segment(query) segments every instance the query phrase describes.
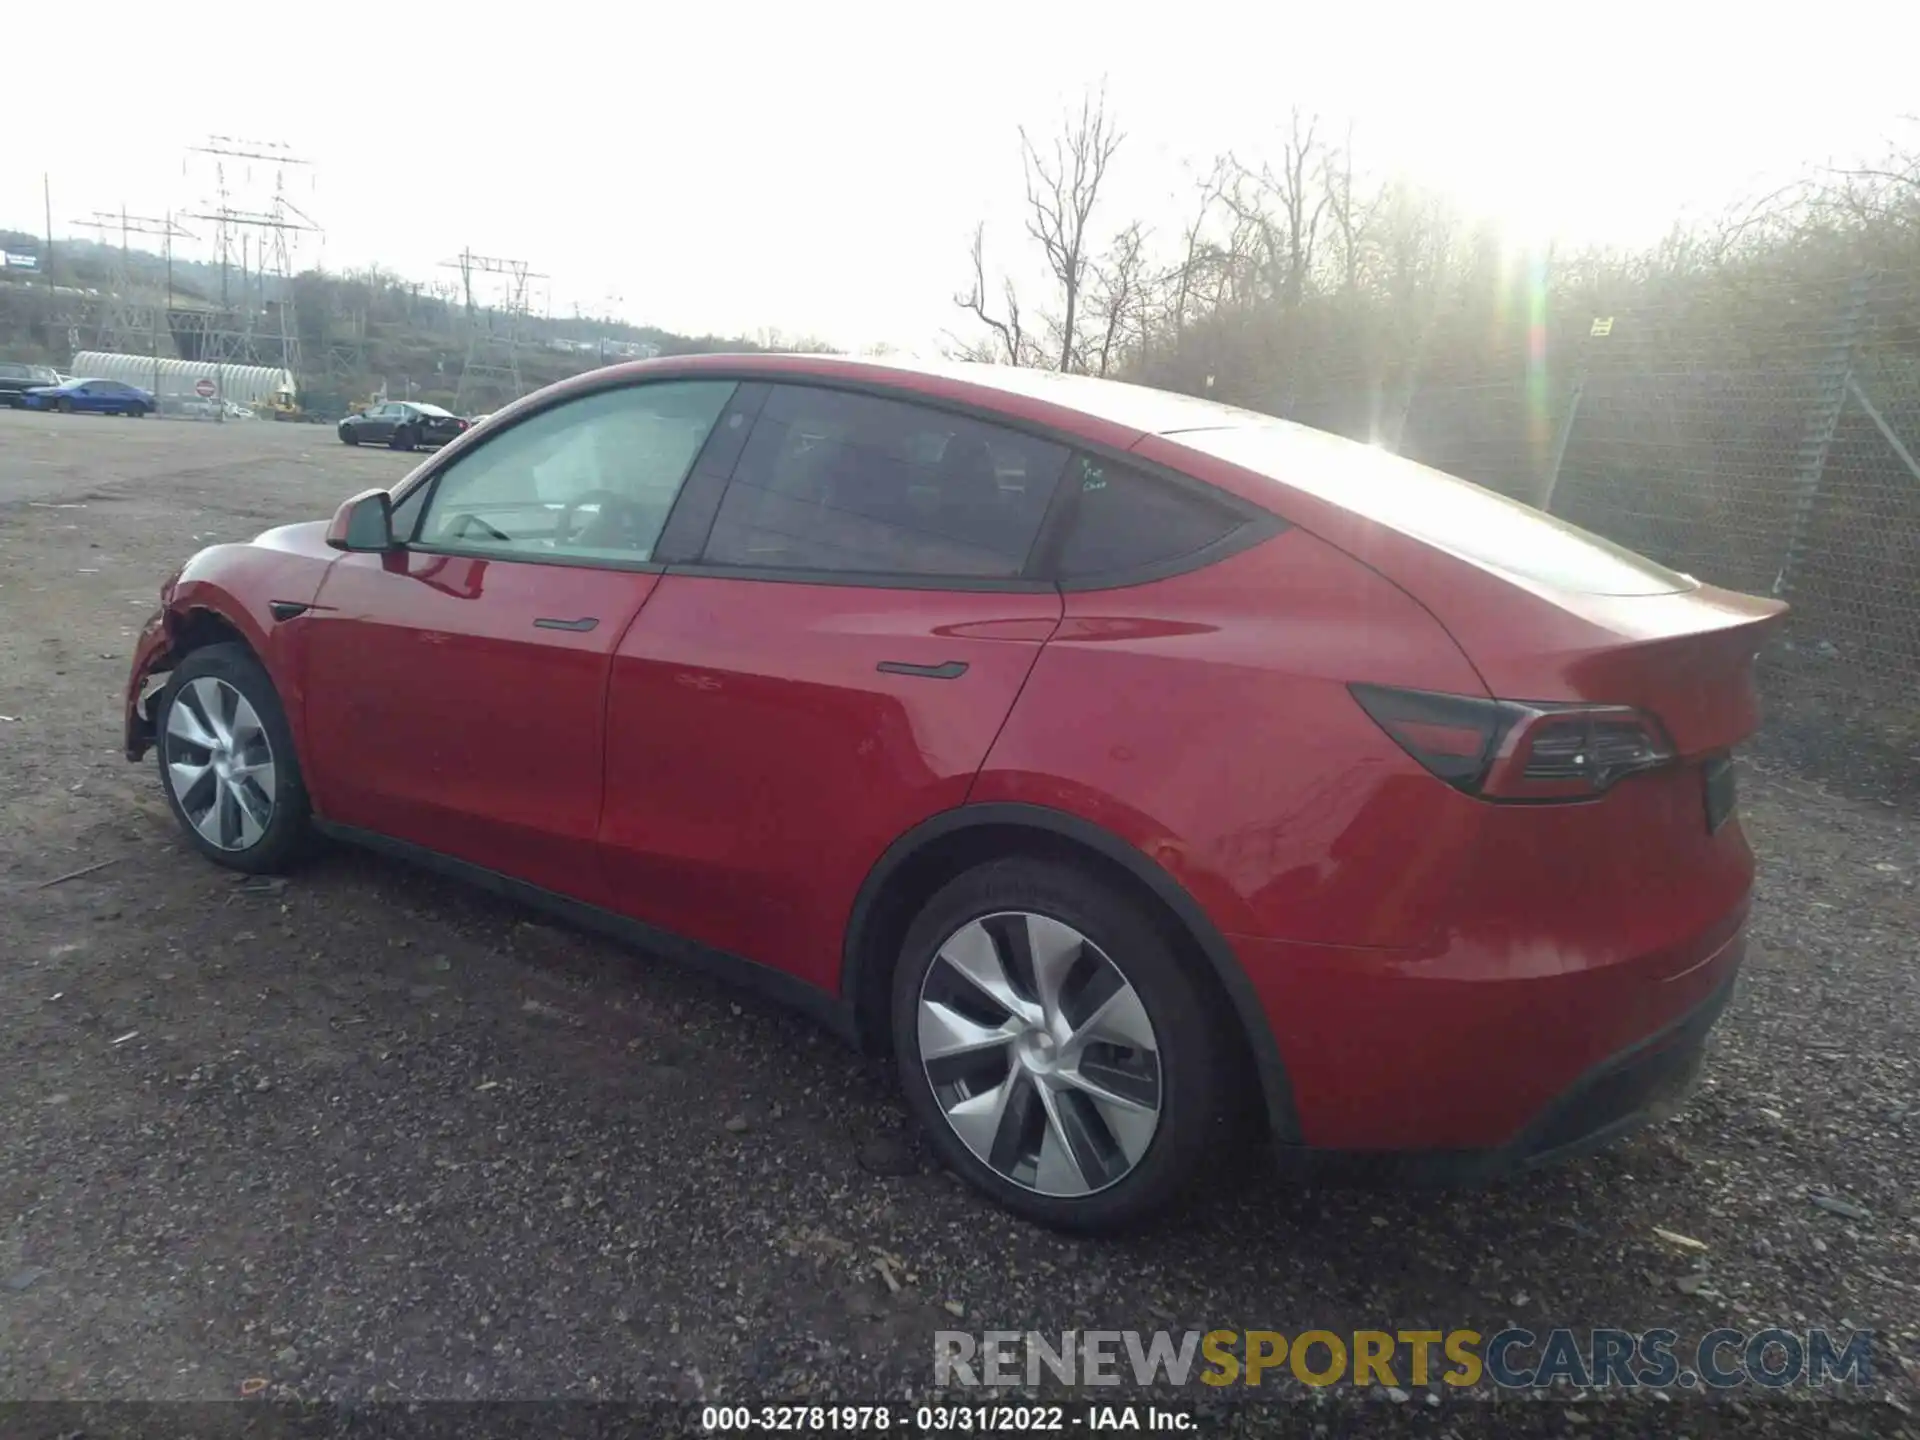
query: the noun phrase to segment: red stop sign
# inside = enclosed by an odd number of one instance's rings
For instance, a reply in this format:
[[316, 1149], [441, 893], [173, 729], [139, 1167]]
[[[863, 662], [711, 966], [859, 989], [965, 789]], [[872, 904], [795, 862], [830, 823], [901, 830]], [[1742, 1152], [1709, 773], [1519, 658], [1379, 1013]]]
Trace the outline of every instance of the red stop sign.
[[195, 393], [202, 398], [212, 398], [216, 392], [216, 387], [212, 379], [202, 378], [195, 385]]

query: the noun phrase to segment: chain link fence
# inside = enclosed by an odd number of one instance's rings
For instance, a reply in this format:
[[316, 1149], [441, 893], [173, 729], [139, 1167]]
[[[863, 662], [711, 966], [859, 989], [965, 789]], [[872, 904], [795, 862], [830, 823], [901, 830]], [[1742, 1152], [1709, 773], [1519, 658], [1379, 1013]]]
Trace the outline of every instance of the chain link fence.
[[1353, 385], [1330, 377], [1265, 398], [1262, 407], [1315, 426], [1392, 445], [1401, 453], [1519, 498], [1709, 583], [1789, 600], [1794, 610], [1783, 640], [1764, 662], [1772, 740], [1815, 768], [1861, 746], [1881, 752], [1871, 783], [1890, 777], [1920, 795], [1920, 274], [1755, 281], [1642, 296], [1632, 307], [1601, 314], [1569, 312], [1534, 326], [1531, 345], [1497, 354], [1427, 356], [1396, 384]]

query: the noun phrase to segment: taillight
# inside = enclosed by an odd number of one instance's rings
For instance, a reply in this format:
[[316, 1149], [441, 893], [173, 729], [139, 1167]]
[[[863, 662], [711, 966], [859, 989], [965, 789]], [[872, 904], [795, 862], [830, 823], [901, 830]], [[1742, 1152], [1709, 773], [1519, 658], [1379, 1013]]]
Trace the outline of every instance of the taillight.
[[1660, 765], [1673, 758], [1664, 741], [1638, 716], [1628, 712], [1589, 712], [1574, 718], [1545, 718], [1533, 728], [1521, 778], [1539, 782], [1582, 781], [1602, 790], [1623, 776]]
[[1674, 749], [1656, 718], [1632, 707], [1541, 702], [1514, 702], [1356, 684], [1348, 687], [1362, 707], [1409, 755], [1434, 775], [1463, 792], [1491, 800], [1526, 801], [1574, 800], [1594, 797], [1627, 776], [1664, 766], [1675, 759]]
[[1439, 778], [1469, 794], [1478, 793], [1502, 739], [1517, 718], [1512, 708], [1499, 701], [1354, 683], [1348, 688], [1365, 711], [1411, 756]]

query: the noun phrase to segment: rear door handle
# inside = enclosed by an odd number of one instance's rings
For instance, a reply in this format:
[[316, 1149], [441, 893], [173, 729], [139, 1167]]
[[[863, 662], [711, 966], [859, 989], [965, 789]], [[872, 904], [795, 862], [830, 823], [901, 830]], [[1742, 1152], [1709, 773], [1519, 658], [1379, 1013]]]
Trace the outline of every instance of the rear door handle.
[[884, 660], [877, 664], [877, 670], [886, 673], [938, 679], [951, 679], [960, 677], [968, 670], [967, 662], [950, 661], [935, 665], [921, 665], [898, 661]]
[[533, 624], [538, 628], [576, 632], [587, 632], [596, 628], [598, 621], [597, 617], [587, 617], [571, 620], [541, 617], [534, 620]]

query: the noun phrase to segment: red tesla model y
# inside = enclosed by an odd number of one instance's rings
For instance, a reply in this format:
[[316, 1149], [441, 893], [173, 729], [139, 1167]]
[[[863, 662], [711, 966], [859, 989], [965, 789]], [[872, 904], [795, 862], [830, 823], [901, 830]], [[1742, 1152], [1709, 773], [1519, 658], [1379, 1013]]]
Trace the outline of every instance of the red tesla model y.
[[1784, 606], [1706, 586], [1476, 486], [1370, 448], [1247, 411], [1117, 383], [982, 366], [902, 367], [808, 357], [712, 356], [604, 368], [527, 397], [452, 442], [394, 488], [352, 497], [332, 517], [205, 549], [168, 581], [136, 651], [125, 708], [128, 757], [157, 749], [163, 788], [188, 840], [214, 862], [253, 872], [285, 866], [314, 831], [450, 870], [664, 952], [761, 983], [895, 1060], [907, 1101], [946, 1163], [1004, 1205], [1050, 1225], [1104, 1230], [1162, 1211], [1199, 1174], [1231, 1115], [1257, 1110], [1289, 1165], [1473, 1180], [1593, 1146], [1670, 1107], [1689, 1085], [1740, 962], [1753, 866], [1735, 809], [1730, 752], [1757, 724], [1753, 660]]

